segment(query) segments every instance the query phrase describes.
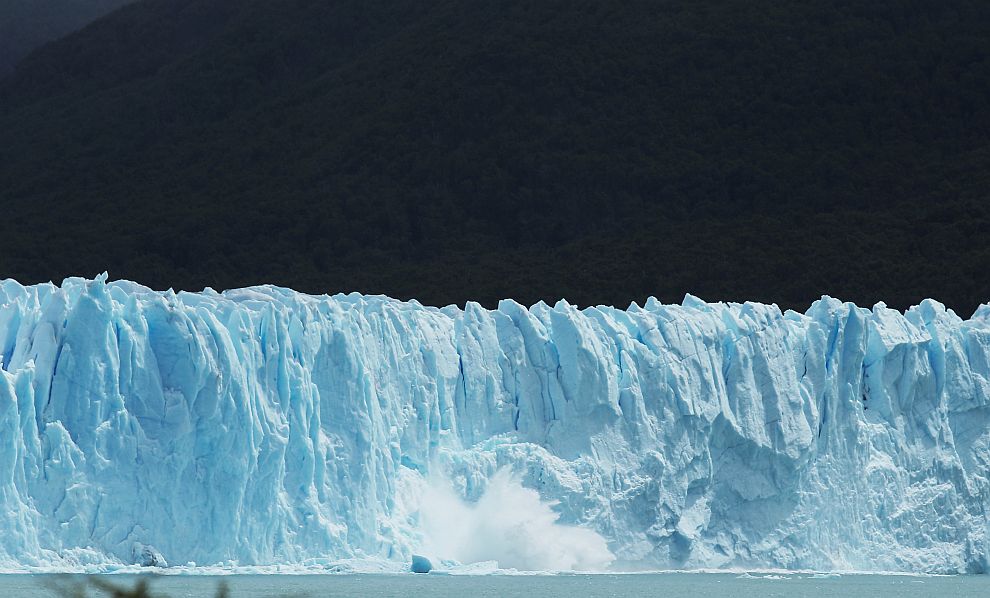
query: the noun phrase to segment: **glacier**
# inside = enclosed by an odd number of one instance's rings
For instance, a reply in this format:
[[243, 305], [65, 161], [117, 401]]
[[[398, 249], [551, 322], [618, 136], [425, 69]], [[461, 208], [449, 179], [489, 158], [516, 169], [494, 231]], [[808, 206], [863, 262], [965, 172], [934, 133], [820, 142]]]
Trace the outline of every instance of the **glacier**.
[[466, 502], [477, 501], [501, 470], [509, 471], [554, 508], [561, 522], [596, 532], [607, 541], [616, 569], [766, 568], [984, 573], [990, 563], [990, 304], [965, 320], [932, 299], [902, 313], [880, 304], [868, 310], [824, 296], [802, 314], [763, 304], [707, 303], [689, 295], [677, 306], [652, 300], [625, 309], [502, 302], [493, 311], [472, 303], [440, 309], [373, 295], [310, 296], [270, 285], [215, 293], [159, 292], [105, 276], [26, 286], [9, 279], [0, 283], [0, 565], [8, 569], [162, 560], [172, 564], [301, 564], [365, 558], [407, 562], [423, 541], [419, 509], [428, 478], [441, 475]]

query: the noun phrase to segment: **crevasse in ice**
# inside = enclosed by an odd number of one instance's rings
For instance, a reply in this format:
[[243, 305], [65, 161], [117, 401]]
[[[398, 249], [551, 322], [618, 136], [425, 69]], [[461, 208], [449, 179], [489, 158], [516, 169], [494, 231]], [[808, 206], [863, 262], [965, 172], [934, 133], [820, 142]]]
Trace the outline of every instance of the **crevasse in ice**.
[[133, 562], [135, 552], [153, 551], [170, 563], [298, 563], [323, 558], [409, 559], [419, 543], [416, 491], [431, 473], [452, 480], [465, 499], [477, 499], [498, 470], [508, 468], [557, 508], [563, 522], [594, 529], [606, 539], [619, 567], [678, 568], [736, 566], [857, 570], [984, 571], [990, 562], [990, 424], [990, 305], [965, 320], [930, 299], [903, 314], [879, 305], [870, 310], [825, 297], [801, 314], [758, 304], [709, 304], [688, 295], [682, 305], [576, 308], [564, 302], [527, 308], [505, 300], [492, 312], [475, 304], [439, 309], [367, 295], [310, 296], [274, 287], [195, 293], [154, 292], [130, 282], [106, 282], [105, 275], [94, 280], [68, 279], [59, 286], [0, 282], [0, 566], [28, 567], [100, 561]]

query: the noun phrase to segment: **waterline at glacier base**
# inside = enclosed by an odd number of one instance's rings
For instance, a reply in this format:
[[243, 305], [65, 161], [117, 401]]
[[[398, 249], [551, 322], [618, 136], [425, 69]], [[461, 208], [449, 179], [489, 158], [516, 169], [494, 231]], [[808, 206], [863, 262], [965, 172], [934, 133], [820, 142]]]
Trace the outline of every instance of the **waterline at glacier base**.
[[[527, 308], [505, 300], [492, 312], [474, 304], [440, 309], [370, 295], [309, 296], [273, 286], [199, 293], [158, 292], [103, 276], [94, 280], [68, 279], [59, 286], [0, 282], [0, 570], [104, 570], [158, 558], [170, 566], [333, 567], [342, 562], [406, 563], [435, 541], [424, 504], [440, 479], [466, 508], [497, 514], [498, 500], [481, 503], [503, 471], [529, 496], [501, 500], [540, 509], [547, 554], [582, 537], [588, 548], [560, 567], [623, 570], [735, 568], [980, 573], [990, 565], [990, 306], [984, 305], [967, 321], [931, 299], [903, 313], [878, 305], [869, 310], [825, 297], [801, 314], [762, 304], [709, 304], [688, 295], [682, 305], [576, 308], [564, 302]], [[552, 567], [513, 544], [512, 525], [531, 522], [508, 517], [504, 542], [457, 537], [458, 550], [485, 561], [485, 546], [498, 544], [519, 569]]]

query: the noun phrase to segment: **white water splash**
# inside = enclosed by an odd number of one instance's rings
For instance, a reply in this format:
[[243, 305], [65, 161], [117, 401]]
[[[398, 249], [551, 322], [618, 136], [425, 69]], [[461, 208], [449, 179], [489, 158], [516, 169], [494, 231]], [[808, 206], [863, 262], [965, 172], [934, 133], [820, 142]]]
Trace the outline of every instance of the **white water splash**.
[[543, 502], [536, 491], [526, 488], [507, 470], [502, 469], [493, 476], [486, 491], [476, 503], [467, 503], [457, 495], [446, 480], [433, 480], [422, 496], [420, 518], [424, 540], [422, 552], [464, 563], [497, 561], [500, 568], [536, 571], [593, 571], [605, 569], [615, 559], [603, 537], [593, 530], [559, 523], [559, 515], [551, 509], [555, 503]]

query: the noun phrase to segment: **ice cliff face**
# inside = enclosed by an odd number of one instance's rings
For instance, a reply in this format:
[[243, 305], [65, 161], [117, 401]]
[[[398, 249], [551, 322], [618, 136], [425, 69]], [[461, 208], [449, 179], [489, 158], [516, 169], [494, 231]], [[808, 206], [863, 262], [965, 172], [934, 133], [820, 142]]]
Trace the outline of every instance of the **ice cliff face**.
[[744, 566], [873, 570], [984, 571], [990, 562], [990, 425], [990, 305], [966, 321], [930, 300], [904, 314], [879, 306], [869, 311], [825, 297], [803, 315], [763, 305], [708, 304], [688, 296], [680, 307], [651, 302], [628, 310], [500, 303], [498, 310], [434, 308], [368, 296], [313, 297], [271, 287], [193, 294], [156, 293], [128, 282], [106, 283], [104, 278], [25, 287], [9, 280], [0, 284], [0, 564], [12, 567], [105, 560], [130, 561], [152, 549], [170, 563], [291, 563], [358, 556], [408, 559], [418, 543], [417, 491], [430, 471], [452, 479], [466, 498], [476, 499], [499, 468], [510, 468], [545, 499], [557, 501], [563, 521], [593, 528], [606, 538], [619, 566], [678, 567]]

